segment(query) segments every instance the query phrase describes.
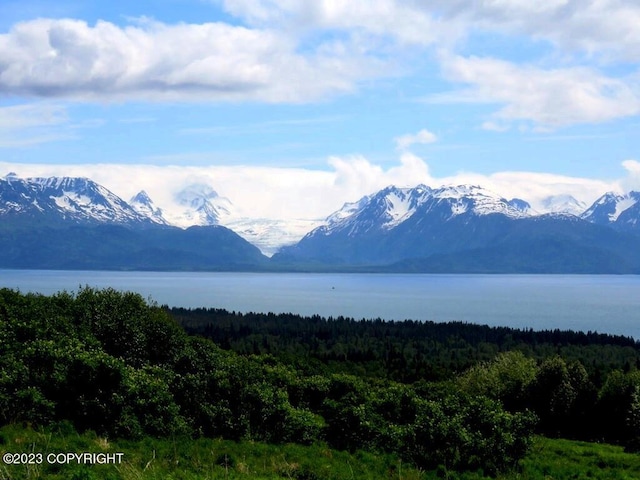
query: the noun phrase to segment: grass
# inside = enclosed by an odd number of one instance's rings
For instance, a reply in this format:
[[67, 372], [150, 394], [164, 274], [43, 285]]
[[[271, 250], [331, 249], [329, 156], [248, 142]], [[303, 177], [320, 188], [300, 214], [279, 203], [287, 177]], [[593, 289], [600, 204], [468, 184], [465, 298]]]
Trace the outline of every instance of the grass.
[[7, 452], [27, 453], [36, 452], [45, 454], [63, 452], [100, 452], [123, 452], [123, 462], [118, 465], [51, 465], [44, 462], [39, 465], [6, 465], [0, 462], [0, 480], [34, 479], [39, 478], [73, 480], [91, 480], [95, 479], [116, 480], [158, 480], [247, 479], [266, 480], [297, 479], [301, 480], [340, 479], [371, 480], [394, 479], [416, 480], [425, 478], [420, 472], [403, 463], [395, 456], [358, 452], [354, 454], [332, 450], [321, 444], [311, 446], [289, 445], [271, 445], [253, 442], [237, 442], [209, 439], [158, 439], [146, 438], [137, 442], [127, 441], [113, 442], [89, 432], [81, 435], [71, 430], [48, 432], [13, 426], [8, 426], [0, 429], [0, 458]]
[[523, 462], [523, 474], [517, 478], [525, 480], [530, 479], [591, 479], [614, 480], [635, 480], [640, 479], [640, 455], [627, 453], [620, 446], [556, 439], [549, 439], [538, 437], [531, 453]]
[[[45, 462], [29, 465], [7, 465], [0, 461], [0, 480], [62, 479], [67, 480], [200, 480], [208, 479], [277, 480], [287, 479], [308, 480], [428, 480], [442, 478], [462, 480], [484, 480], [488, 478], [477, 472], [457, 473], [441, 470], [422, 472], [402, 462], [397, 456], [358, 452], [351, 454], [330, 449], [321, 444], [309, 446], [291, 445], [274, 445], [252, 442], [237, 442], [209, 439], [156, 439], [148, 438], [138, 441], [112, 441], [89, 432], [79, 435], [70, 427], [63, 425], [50, 431], [42, 431], [16, 426], [7, 426], [0, 429], [0, 459], [7, 452], [20, 453], [43, 453], [45, 460], [47, 454], [72, 452], [123, 453], [123, 463], [106, 465], [50, 464]], [[522, 470], [499, 476], [499, 480], [550, 480], [583, 479], [622, 480], [640, 479], [640, 456], [624, 452], [622, 448], [610, 445], [537, 437], [530, 455], [522, 462]]]

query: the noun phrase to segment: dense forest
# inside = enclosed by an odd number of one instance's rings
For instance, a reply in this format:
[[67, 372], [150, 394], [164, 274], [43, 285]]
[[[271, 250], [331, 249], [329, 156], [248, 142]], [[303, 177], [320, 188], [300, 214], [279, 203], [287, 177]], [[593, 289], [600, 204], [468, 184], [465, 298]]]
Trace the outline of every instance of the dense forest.
[[640, 348], [632, 339], [587, 333], [518, 331], [462, 324], [407, 323], [277, 315], [241, 314], [212, 309], [182, 310], [151, 305], [137, 294], [87, 288], [45, 296], [0, 288], [0, 424], [40, 427], [68, 424], [76, 431], [123, 439], [162, 438], [218, 438], [238, 442], [253, 441], [274, 444], [325, 445], [338, 451], [394, 455], [411, 466], [425, 470], [481, 472], [487, 476], [518, 469], [529, 452], [534, 434], [613, 442], [635, 452], [640, 445]]
[[640, 344], [632, 338], [587, 332], [522, 330], [454, 322], [444, 323], [406, 321], [360, 320], [342, 318], [303, 317], [291, 314], [242, 314], [219, 309], [191, 309], [173, 308], [170, 313], [189, 331], [213, 339], [218, 345], [243, 355], [264, 354], [274, 355], [278, 360], [308, 374], [346, 373], [372, 379], [383, 378], [409, 384], [418, 392], [430, 391], [436, 385], [445, 384], [474, 397], [483, 396], [499, 402], [509, 413], [534, 412], [538, 420], [536, 431], [546, 435], [623, 444], [629, 449], [635, 449], [640, 435]]

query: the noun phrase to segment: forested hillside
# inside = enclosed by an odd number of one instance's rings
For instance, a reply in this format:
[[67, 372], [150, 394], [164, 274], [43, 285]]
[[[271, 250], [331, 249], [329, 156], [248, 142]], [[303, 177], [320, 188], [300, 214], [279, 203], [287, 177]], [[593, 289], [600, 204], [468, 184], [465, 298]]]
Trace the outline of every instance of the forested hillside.
[[188, 331], [213, 339], [219, 346], [246, 355], [269, 354], [307, 374], [347, 373], [366, 378], [384, 378], [412, 385], [414, 389], [429, 391], [435, 384], [452, 386], [471, 395], [480, 395], [497, 400], [510, 412], [534, 412], [538, 418], [537, 432], [548, 435], [618, 443], [634, 449], [640, 434], [640, 421], [636, 411], [640, 412], [640, 344], [631, 338], [590, 332], [521, 330], [504, 327], [493, 327], [456, 322], [442, 323], [409, 321], [357, 320], [346, 318], [303, 317], [291, 314], [244, 314], [218, 309], [189, 309], [175, 308], [170, 311]]

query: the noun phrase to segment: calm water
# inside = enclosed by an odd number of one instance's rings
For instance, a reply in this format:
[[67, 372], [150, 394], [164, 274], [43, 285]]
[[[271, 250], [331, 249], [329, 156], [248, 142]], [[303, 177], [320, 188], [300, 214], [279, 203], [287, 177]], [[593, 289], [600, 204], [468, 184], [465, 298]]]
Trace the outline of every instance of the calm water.
[[358, 318], [408, 319], [441, 321], [456, 320], [493, 325], [540, 329], [557, 328], [628, 335], [640, 339], [640, 276], [576, 275], [472, 275], [364, 274], [212, 273], [47, 271], [0, 270], [0, 286], [47, 294], [62, 290], [77, 291], [80, 286], [110, 287], [137, 292], [161, 304], [189, 307], [215, 307], [244, 312], [290, 312], [308, 315], [336, 316], [341, 315]]

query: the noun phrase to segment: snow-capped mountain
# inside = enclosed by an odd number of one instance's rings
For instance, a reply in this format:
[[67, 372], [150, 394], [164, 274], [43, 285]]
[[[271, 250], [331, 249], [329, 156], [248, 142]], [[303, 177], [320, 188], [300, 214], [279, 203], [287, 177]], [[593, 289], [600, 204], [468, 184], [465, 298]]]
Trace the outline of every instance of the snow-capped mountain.
[[587, 209], [587, 205], [583, 202], [568, 194], [561, 194], [557, 195], [553, 195], [545, 198], [541, 201], [541, 209], [542, 213], [561, 213], [579, 216]]
[[126, 202], [107, 189], [87, 178], [61, 177], [35, 178], [19, 178], [12, 173], [0, 179], [0, 215], [6, 216], [44, 220], [48, 222], [62, 221], [80, 223], [107, 224], [151, 224], [156, 222], [148, 216], [139, 213]]
[[250, 218], [240, 215], [235, 211], [231, 200], [218, 194], [210, 185], [203, 183], [190, 184], [178, 192], [173, 197], [172, 202], [162, 208], [161, 217], [168, 224], [184, 228], [196, 225], [200, 226], [219, 225], [229, 228], [246, 240], [259, 248], [264, 255], [271, 256], [282, 246], [294, 244], [298, 241], [307, 233], [320, 224], [320, 220], [297, 219], [289, 220], [266, 218]]
[[[442, 187], [434, 189], [424, 185], [419, 185], [413, 188], [388, 187], [355, 203], [349, 203], [326, 219], [325, 223], [308, 234], [296, 245], [284, 248], [273, 257], [279, 261], [298, 260], [356, 264], [392, 262], [410, 256], [422, 256], [437, 252], [451, 251], [457, 248], [485, 245], [489, 238], [494, 238], [509, 221], [530, 217], [533, 213], [529, 204], [521, 199], [508, 200], [495, 193], [477, 186], [463, 185]], [[474, 231], [471, 236], [463, 232]]]
[[600, 225], [612, 226], [620, 230], [635, 230], [640, 229], [640, 192], [632, 191], [626, 194], [617, 194], [613, 192], [608, 192], [594, 202], [581, 216], [584, 220]]
[[352, 234], [359, 232], [365, 232], [372, 229], [391, 229], [411, 217], [432, 191], [428, 186], [420, 185], [414, 188], [398, 188], [392, 185], [372, 195], [363, 197], [359, 201], [352, 203], [347, 203], [339, 210], [331, 214], [326, 220], [326, 225], [319, 227], [317, 231], [325, 235], [345, 229], [350, 229]]
[[171, 224], [164, 217], [162, 209], [158, 208], [146, 192], [143, 190], [130, 199], [129, 203], [131, 207], [135, 209], [138, 213], [151, 219], [157, 224], [166, 225]]
[[462, 185], [456, 186], [447, 186], [435, 189], [422, 185], [412, 188], [401, 188], [390, 186], [372, 195], [364, 197], [357, 202], [344, 204], [343, 208], [327, 217], [326, 223], [313, 233], [326, 235], [341, 231], [347, 231], [352, 235], [374, 230], [391, 230], [406, 222], [418, 213], [423, 217], [433, 213], [445, 221], [461, 215], [478, 215], [500, 214], [510, 218], [520, 218], [532, 215], [530, 204], [520, 199], [507, 200], [492, 192], [477, 186]]
[[411, 188], [389, 187], [345, 205], [322, 221], [300, 219], [295, 221], [234, 216], [232, 201], [217, 194], [209, 185], [195, 184], [183, 189], [159, 208], [143, 190], [128, 203], [107, 189], [86, 178], [59, 177], [23, 179], [10, 174], [0, 180], [0, 267], [23, 268], [160, 268], [175, 269], [266, 268], [266, 260], [255, 245], [268, 255], [284, 245], [272, 258], [272, 263], [297, 268], [381, 268], [399, 271], [640, 273], [640, 246], [637, 235], [640, 225], [640, 193], [605, 194], [580, 217], [566, 212], [580, 205], [567, 195], [551, 198], [539, 208], [557, 213], [538, 214], [524, 199], [508, 199], [478, 186], [463, 185], [434, 188], [422, 185]]
[[510, 200], [478, 186], [463, 185], [434, 188], [421, 185], [414, 188], [389, 187], [345, 206], [328, 217], [324, 224], [309, 233], [295, 245], [283, 248], [273, 256], [273, 260], [285, 264], [336, 268], [340, 266], [378, 268], [382, 265], [396, 271], [557, 272], [632, 272], [640, 263], [640, 250], [637, 239], [621, 235], [611, 229], [602, 229], [572, 214], [564, 213], [539, 213], [533, 210], [528, 202], [517, 198]]
[[104, 187], [89, 179], [66, 177], [21, 178], [11, 173], [0, 179], [0, 216], [11, 217], [14, 223], [28, 223], [36, 220], [40, 223], [56, 224], [60, 222], [83, 224], [134, 224], [153, 226], [172, 226], [184, 229], [194, 226], [224, 226], [237, 232], [242, 238], [259, 247], [264, 254], [271, 255], [281, 246], [295, 243], [319, 224], [318, 220], [293, 220], [237, 218], [232, 215], [233, 206], [230, 200], [221, 196], [210, 186], [202, 183], [189, 185], [176, 193], [171, 202], [160, 208], [143, 189], [127, 202]]
[[22, 179], [10, 174], [0, 180], [0, 268], [101, 269], [212, 269], [257, 269], [267, 260], [257, 248], [224, 226], [194, 226], [184, 229], [168, 225], [162, 214], [146, 193], [140, 192], [131, 201], [131, 205], [107, 189], [86, 178], [59, 177]]
[[178, 192], [174, 198], [174, 203], [171, 207], [166, 207], [163, 211], [164, 218], [171, 224], [185, 228], [191, 226], [197, 225], [201, 226], [222, 224], [231, 214], [232, 203], [229, 199], [220, 196], [211, 186], [201, 183], [189, 185]]

